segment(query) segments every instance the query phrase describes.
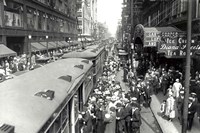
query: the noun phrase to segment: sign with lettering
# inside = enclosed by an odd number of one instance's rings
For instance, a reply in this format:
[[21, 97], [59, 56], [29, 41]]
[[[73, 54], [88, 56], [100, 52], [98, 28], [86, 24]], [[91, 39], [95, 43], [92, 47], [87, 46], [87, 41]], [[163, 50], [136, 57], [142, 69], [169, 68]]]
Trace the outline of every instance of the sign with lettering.
[[[158, 46], [158, 51], [162, 53], [165, 53], [165, 57], [173, 57], [171, 58], [176, 57], [174, 58], [178, 57], [181, 58], [179, 57], [184, 57], [186, 56], [186, 52], [187, 40], [186, 34], [182, 34], [170, 33], [169, 36], [165, 36], [165, 33], [161, 33], [160, 39]], [[200, 50], [200, 44], [194, 39], [192, 39], [191, 44], [191, 48], [190, 46], [191, 51], [190, 55], [192, 56], [194, 55], [196, 51]]]
[[157, 45], [158, 40], [159, 42], [160, 36], [160, 32], [158, 31], [145, 31], [144, 36], [145, 40], [144, 41], [144, 47], [156, 47]]

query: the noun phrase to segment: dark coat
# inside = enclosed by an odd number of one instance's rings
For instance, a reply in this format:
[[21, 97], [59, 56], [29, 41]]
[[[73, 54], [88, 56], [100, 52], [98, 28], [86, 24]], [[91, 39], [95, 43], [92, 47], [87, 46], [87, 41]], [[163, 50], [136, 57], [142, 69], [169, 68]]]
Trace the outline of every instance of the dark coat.
[[131, 121], [131, 126], [134, 130], [134, 128], [139, 128], [141, 124], [141, 119], [140, 112], [139, 108], [136, 108], [132, 110], [132, 121], [131, 119], [132, 123]]
[[188, 108], [188, 118], [193, 118], [195, 113], [196, 113], [197, 109], [197, 105], [195, 103], [191, 103], [193, 104], [189, 107]]
[[125, 111], [125, 109], [123, 108], [121, 109], [116, 111], [116, 117], [119, 117], [121, 119], [117, 120], [116, 121], [116, 133], [120, 133], [124, 130], [125, 126], [125, 119], [124, 119], [126, 114]]
[[104, 112], [99, 109], [97, 109], [96, 112], [96, 121], [97, 119], [96, 126], [96, 133], [100, 133], [104, 132], [105, 128], [104, 119]]

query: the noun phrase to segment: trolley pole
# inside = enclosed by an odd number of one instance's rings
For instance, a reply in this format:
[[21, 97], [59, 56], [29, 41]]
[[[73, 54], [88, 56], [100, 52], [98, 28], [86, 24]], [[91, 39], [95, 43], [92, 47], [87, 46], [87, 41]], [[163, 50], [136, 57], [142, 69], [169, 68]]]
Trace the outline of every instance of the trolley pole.
[[191, 38], [191, 28], [192, 12], [192, 1], [190, 0], [188, 0], [188, 13], [187, 30], [187, 38], [186, 55], [186, 59], [185, 76], [185, 85], [184, 83], [185, 91], [185, 95], [184, 102], [183, 115], [182, 132], [183, 133], [187, 133], [187, 129], [188, 115], [188, 102], [189, 92], [190, 76], [190, 61], [191, 63], [190, 54]]

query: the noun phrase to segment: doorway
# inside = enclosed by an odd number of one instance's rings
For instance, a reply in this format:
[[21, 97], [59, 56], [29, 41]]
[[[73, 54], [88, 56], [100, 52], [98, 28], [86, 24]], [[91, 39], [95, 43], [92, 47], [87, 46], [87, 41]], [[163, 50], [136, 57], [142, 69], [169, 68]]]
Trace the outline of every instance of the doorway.
[[17, 53], [17, 55], [20, 55], [24, 53], [25, 51], [25, 46], [24, 41], [25, 37], [8, 37], [6, 38], [7, 42], [7, 47], [11, 49]]

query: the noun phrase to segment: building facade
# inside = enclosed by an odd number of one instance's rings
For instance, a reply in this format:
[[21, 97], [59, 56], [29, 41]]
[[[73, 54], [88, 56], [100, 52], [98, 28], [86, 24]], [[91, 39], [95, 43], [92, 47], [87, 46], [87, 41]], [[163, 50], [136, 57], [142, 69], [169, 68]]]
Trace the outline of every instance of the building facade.
[[78, 0], [78, 25], [79, 37], [80, 41], [84, 41], [92, 38], [96, 32], [97, 16], [97, 0]]
[[[167, 61], [170, 65], [177, 64], [181, 65], [178, 68], [182, 67], [183, 68], [185, 60], [187, 40], [187, 20], [188, 0], [153, 0], [155, 1], [150, 0], [146, 0], [142, 2], [142, 18], [140, 21], [140, 25], [134, 31], [135, 43], [138, 51], [138, 46], [142, 46], [143, 52], [149, 55], [153, 55], [149, 53], [155, 53], [153, 58], [157, 61], [160, 60], [159, 65]], [[200, 61], [199, 53], [200, 41], [200, 0], [191, 0], [192, 4], [192, 41], [191, 52], [190, 54], [192, 59], [191, 62], [192, 67], [194, 68], [193, 71], [199, 71]], [[151, 56], [147, 57], [152, 60]], [[141, 43], [142, 45], [136, 45]]]
[[20, 54], [26, 53], [30, 51], [30, 47], [29, 42], [36, 42], [43, 41], [43, 42], [67, 41], [71, 38], [76, 39], [78, 34], [77, 27], [77, 15], [76, 0], [19, 0], [1, 0], [0, 3], [0, 43], [4, 44], [9, 48]]

